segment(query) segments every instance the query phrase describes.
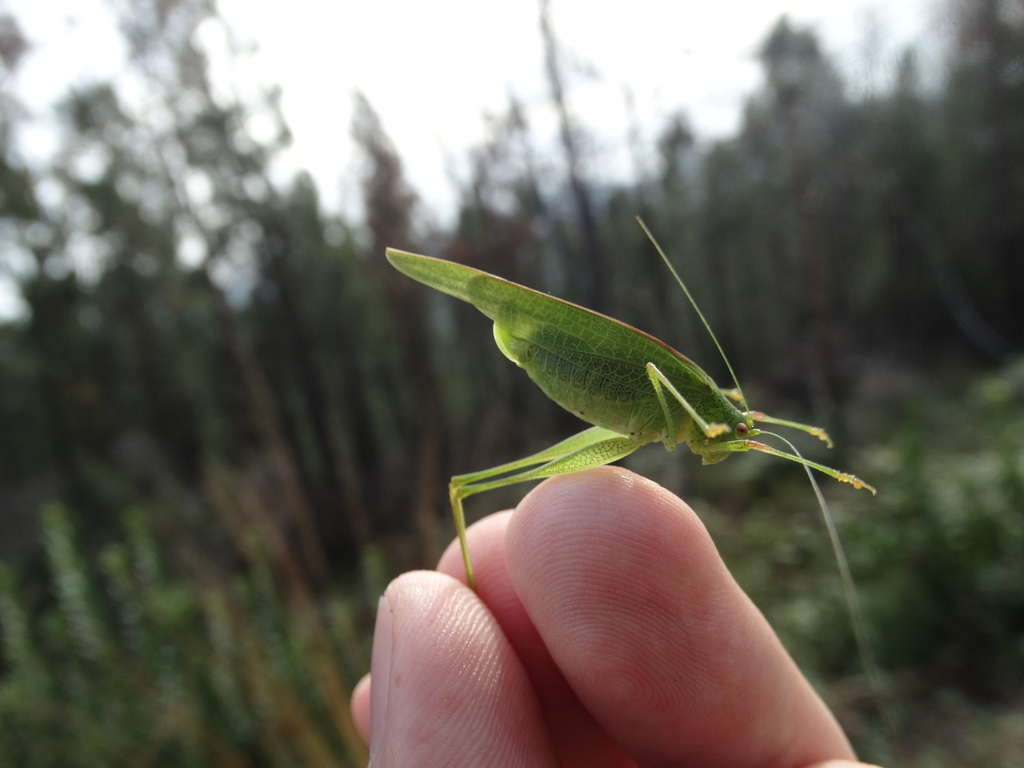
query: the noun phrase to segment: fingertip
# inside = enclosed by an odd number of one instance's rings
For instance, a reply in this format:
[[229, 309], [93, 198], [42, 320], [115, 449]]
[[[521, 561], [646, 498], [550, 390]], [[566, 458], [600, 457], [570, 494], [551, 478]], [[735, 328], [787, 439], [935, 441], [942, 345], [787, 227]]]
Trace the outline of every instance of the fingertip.
[[853, 756], [840, 729], [787, 654], [761, 614], [733, 580], [699, 519], [683, 501], [646, 479], [617, 468], [601, 468], [544, 482], [521, 503], [507, 530], [507, 569], [524, 607], [567, 680], [604, 728], [642, 762], [691, 762], [704, 765], [750, 765], [767, 755], [807, 763], [829, 757], [846, 758]]
[[[496, 620], [522, 666], [536, 697], [541, 716], [553, 738], [550, 745], [557, 755], [554, 763], [562, 765], [618, 765], [626, 762], [616, 746], [594, 721], [570, 689], [525, 611], [510, 579], [506, 564], [506, 530], [515, 513], [510, 510], [492, 514], [469, 526], [466, 533], [476, 578], [476, 594]], [[456, 538], [439, 560], [438, 569], [465, 583], [465, 573], [460, 545]]]
[[538, 570], [544, 573], [542, 581], [584, 573], [592, 585], [616, 589], [624, 582], [694, 578], [704, 581], [710, 578], [733, 583], [700, 519], [684, 501], [657, 484], [641, 476], [618, 467], [603, 467], [547, 480], [525, 497], [509, 522], [506, 537], [506, 556], [511, 572]]
[[[483, 765], [491, 752], [510, 755], [521, 749], [538, 759], [527, 764], [548, 765], [548, 746], [534, 697], [521, 665], [497, 623], [479, 597], [455, 579], [434, 571], [418, 571], [401, 575], [388, 586], [380, 610], [388, 612], [387, 664], [377, 664], [377, 639], [372, 667], [373, 691], [370, 701], [371, 754], [385, 765], [452, 764]], [[362, 708], [365, 693], [353, 700]], [[364, 708], [358, 716], [365, 719]]]

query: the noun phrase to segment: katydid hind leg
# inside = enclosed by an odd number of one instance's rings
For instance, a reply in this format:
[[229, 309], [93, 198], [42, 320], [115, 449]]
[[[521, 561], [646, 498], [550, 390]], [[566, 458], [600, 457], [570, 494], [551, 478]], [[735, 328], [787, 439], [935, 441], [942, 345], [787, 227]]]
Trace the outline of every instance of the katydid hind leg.
[[449, 497], [456, 528], [457, 537], [459, 541], [468, 586], [475, 591], [476, 587], [474, 573], [469, 555], [464, 511], [462, 501], [462, 496], [458, 494], [458, 488], [453, 481], [449, 486]]
[[494, 467], [487, 469], [455, 476], [451, 479], [453, 484], [461, 486], [468, 485], [504, 474], [547, 463], [552, 460], [603, 440], [620, 437], [619, 433], [600, 427], [595, 426], [587, 429], [535, 454]]
[[511, 485], [575, 472], [611, 463], [633, 452], [639, 445], [632, 439], [599, 427], [593, 427], [538, 453], [522, 459], [477, 472], [453, 477], [449, 487], [449, 495], [469, 588], [475, 589], [475, 578], [469, 554], [463, 503], [463, 499], [475, 494]]

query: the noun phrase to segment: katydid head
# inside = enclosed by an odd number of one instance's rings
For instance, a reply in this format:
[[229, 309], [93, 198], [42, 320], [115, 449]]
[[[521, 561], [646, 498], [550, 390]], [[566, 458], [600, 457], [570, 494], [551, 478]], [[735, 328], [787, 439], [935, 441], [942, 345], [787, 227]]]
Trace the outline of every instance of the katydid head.
[[748, 411], [742, 413], [742, 420], [737, 423], [733, 430], [735, 437], [739, 439], [745, 438], [757, 434], [759, 430], [755, 429], [754, 424], [754, 420], [751, 413]]
[[722, 461], [750, 438], [760, 433], [755, 427], [749, 413], [739, 411], [725, 401], [725, 411], [733, 411], [727, 416], [726, 423], [719, 422], [708, 424], [703, 428], [695, 422], [691, 423], [689, 437], [686, 441], [693, 452], [701, 456], [703, 464], [708, 465]]

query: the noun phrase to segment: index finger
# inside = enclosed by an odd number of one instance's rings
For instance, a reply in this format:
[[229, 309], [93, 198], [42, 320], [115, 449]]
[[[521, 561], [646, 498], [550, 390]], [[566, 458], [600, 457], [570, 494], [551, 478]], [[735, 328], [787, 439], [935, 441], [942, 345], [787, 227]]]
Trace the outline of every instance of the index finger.
[[548, 480], [521, 502], [506, 531], [507, 570], [522, 604], [569, 685], [604, 730], [641, 764], [698, 764], [704, 766], [802, 766], [830, 759], [853, 759], [853, 752], [840, 727], [781, 645], [765, 619], [732, 578], [702, 524], [686, 504], [654, 483], [617, 468], [605, 468]]

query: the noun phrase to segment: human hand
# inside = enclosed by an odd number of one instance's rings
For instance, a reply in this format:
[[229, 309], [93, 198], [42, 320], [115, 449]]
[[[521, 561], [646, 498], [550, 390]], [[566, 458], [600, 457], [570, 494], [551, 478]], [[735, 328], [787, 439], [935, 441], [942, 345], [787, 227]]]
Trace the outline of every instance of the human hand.
[[729, 574], [701, 522], [685, 503], [650, 481], [621, 469], [608, 467], [547, 480], [530, 493], [514, 511], [494, 514], [469, 528], [469, 537], [479, 592], [467, 589], [457, 543], [447, 549], [436, 572], [408, 572], [391, 583], [379, 605], [371, 674], [362, 680], [351, 697], [354, 721], [371, 746], [371, 766], [410, 766], [584, 766], [591, 768], [682, 765], [775, 768], [836, 768], [859, 765], [842, 730], [781, 645], [770, 626]]

